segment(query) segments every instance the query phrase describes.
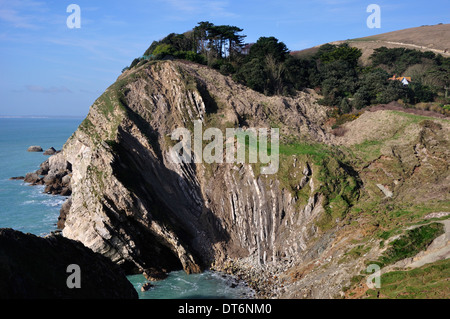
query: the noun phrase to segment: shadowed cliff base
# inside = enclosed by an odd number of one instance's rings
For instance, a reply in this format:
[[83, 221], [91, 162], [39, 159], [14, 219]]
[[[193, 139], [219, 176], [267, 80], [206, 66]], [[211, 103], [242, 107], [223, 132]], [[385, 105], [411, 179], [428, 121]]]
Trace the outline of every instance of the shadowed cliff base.
[[[105, 257], [87, 248], [80, 243], [63, 237], [59, 235], [50, 235], [44, 238], [29, 234], [25, 234], [11, 229], [0, 229], [0, 299], [137, 299], [137, 293], [120, 268]], [[79, 266], [80, 274], [79, 283], [81, 288], [69, 288], [67, 282], [71, 282], [70, 277], [73, 271], [68, 268], [71, 264]]]

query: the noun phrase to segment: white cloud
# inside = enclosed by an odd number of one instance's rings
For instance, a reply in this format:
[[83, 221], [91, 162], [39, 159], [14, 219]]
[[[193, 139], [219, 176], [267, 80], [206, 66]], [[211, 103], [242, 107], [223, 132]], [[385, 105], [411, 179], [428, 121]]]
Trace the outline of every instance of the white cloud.
[[36, 24], [32, 23], [32, 19], [28, 17], [21, 16], [16, 10], [10, 9], [0, 9], [0, 20], [1, 20], [12, 25], [13, 27], [18, 28], [33, 29], [37, 29], [38, 27]]
[[45, 4], [41, 2], [30, 0], [0, 0], [0, 20], [10, 25], [15, 28], [30, 29], [38, 29], [41, 23], [46, 20], [45, 13], [49, 11], [45, 6]]

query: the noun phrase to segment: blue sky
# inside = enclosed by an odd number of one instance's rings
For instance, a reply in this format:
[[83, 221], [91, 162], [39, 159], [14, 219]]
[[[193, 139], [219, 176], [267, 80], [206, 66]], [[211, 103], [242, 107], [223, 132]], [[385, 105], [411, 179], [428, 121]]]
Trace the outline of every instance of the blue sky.
[[[172, 32], [181, 33], [191, 29], [200, 21], [208, 21], [218, 24], [236, 25], [244, 29], [247, 42], [254, 42], [261, 36], [275, 36], [286, 44], [290, 50], [298, 50], [333, 41], [372, 35], [412, 27], [450, 22], [450, 0], [379, 1], [343, 0], [279, 0], [275, 1], [247, 0], [120, 0], [99, 1], [95, 0], [57, 0], [53, 1], [35, 0], [0, 0], [0, 116], [53, 115], [85, 117], [90, 106], [101, 93], [116, 80], [124, 66], [128, 66], [135, 57], [141, 56], [153, 40], [158, 40]], [[381, 29], [369, 29], [365, 23], [369, 15], [366, 11], [367, 6], [373, 3], [381, 7]], [[69, 29], [65, 21], [70, 14], [65, 11], [71, 3], [79, 5], [81, 12], [81, 29]]]

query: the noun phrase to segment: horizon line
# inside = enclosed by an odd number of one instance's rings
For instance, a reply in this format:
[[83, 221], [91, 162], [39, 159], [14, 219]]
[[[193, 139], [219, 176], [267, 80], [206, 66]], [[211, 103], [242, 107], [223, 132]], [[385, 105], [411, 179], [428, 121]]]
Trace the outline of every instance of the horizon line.
[[0, 115], [0, 119], [21, 119], [19, 118], [28, 119], [83, 119], [87, 116], [85, 115], [36, 115]]

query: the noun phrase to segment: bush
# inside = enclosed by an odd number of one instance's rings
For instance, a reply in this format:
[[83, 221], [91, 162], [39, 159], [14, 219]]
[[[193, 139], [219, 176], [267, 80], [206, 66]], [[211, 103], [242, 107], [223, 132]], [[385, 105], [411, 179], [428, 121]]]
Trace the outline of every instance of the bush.
[[405, 258], [412, 257], [429, 246], [434, 239], [444, 233], [444, 225], [440, 223], [433, 223], [426, 225], [409, 230], [402, 236], [398, 239], [393, 241], [388, 249], [379, 260], [384, 265], [386, 265], [394, 263]]
[[420, 83], [411, 83], [409, 86], [409, 102], [412, 103], [427, 102], [433, 102], [436, 95], [434, 91], [430, 88], [427, 86], [425, 86]]
[[376, 95], [376, 101], [377, 103], [386, 104], [399, 99], [407, 96], [408, 88], [407, 88], [399, 81], [389, 81], [388, 85], [381, 91]]
[[340, 109], [342, 113], [348, 113], [352, 111], [352, 108], [347, 98], [343, 98], [340, 104]]
[[219, 69], [222, 74], [227, 75], [231, 74], [235, 72], [235, 70], [232, 64], [227, 62], [227, 63], [222, 64]]
[[152, 54], [158, 59], [163, 59], [165, 56], [170, 55], [174, 55], [176, 51], [175, 50], [172, 45], [168, 44], [160, 44], [153, 50]]
[[432, 52], [421, 52], [421, 51], [403, 48], [393, 48], [389, 49], [385, 47], [379, 47], [381, 48], [376, 48], [370, 58], [372, 61], [373, 66], [385, 65], [389, 68], [391, 72], [398, 74], [402, 74], [408, 67], [413, 65], [422, 63], [424, 59], [434, 60], [437, 56]]
[[187, 60], [201, 64], [206, 64], [206, 60], [205, 60], [204, 56], [201, 55], [193, 51], [186, 51], [185, 54], [185, 59]]
[[336, 61], [343, 61], [347, 62], [350, 66], [356, 66], [357, 63], [362, 54], [361, 50], [350, 46], [346, 43], [339, 45], [335, 48], [329, 47], [324, 51], [320, 52], [319, 57], [320, 61], [324, 63], [330, 63]]
[[135, 58], [130, 65], [129, 69], [133, 68], [134, 67], [138, 64], [140, 60], [139, 58]]
[[353, 107], [359, 110], [360, 109], [370, 104], [371, 97], [369, 91], [364, 87], [360, 87], [357, 92], [354, 94], [352, 102]]

